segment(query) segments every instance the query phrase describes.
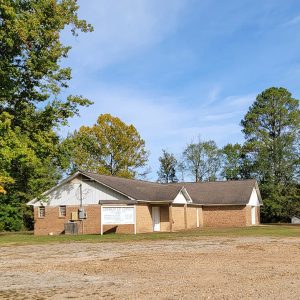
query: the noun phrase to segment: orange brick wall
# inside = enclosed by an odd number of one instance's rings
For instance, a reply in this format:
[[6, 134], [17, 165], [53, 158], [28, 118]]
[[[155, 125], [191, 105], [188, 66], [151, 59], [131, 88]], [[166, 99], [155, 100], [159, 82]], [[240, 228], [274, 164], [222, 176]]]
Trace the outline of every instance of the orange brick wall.
[[172, 205], [171, 209], [172, 211], [172, 230], [174, 231], [181, 230], [185, 229], [185, 222], [184, 211], [184, 207], [183, 205], [177, 206]]
[[132, 233], [133, 235], [134, 231], [134, 225], [132, 224], [123, 224], [119, 225], [103, 225], [103, 233]]
[[197, 228], [197, 209], [196, 207], [188, 206], [187, 207], [187, 227], [188, 229]]
[[251, 206], [246, 206], [246, 225], [249, 226], [251, 225]]
[[246, 206], [204, 206], [202, 210], [203, 214], [203, 227], [238, 227], [247, 225], [247, 219]]
[[[34, 235], [47, 235], [51, 233], [56, 235], [64, 233], [64, 223], [68, 222], [71, 218], [71, 213], [78, 210], [79, 206], [66, 206], [66, 217], [59, 217], [59, 206], [51, 207], [45, 206], [45, 218], [38, 218], [38, 209], [36, 206], [34, 209], [34, 217], [35, 221], [34, 228]], [[89, 205], [84, 207], [87, 214], [87, 219], [82, 221], [78, 221], [78, 227], [79, 233], [92, 234], [96, 233], [100, 233], [100, 205]]]
[[[199, 222], [200, 227], [204, 226], [209, 227], [219, 227], [242, 226], [251, 225], [251, 206], [205, 206], [202, 208], [198, 206]], [[55, 207], [46, 207], [46, 213], [44, 218], [38, 218], [38, 208], [34, 209], [35, 224], [34, 229], [34, 235], [60, 234], [64, 233], [64, 223], [68, 222], [71, 218], [71, 212], [78, 211], [79, 206], [66, 206], [66, 217], [59, 217], [59, 206]], [[78, 222], [79, 233], [90, 234], [99, 234], [101, 230], [100, 225], [100, 205], [89, 205], [84, 207], [87, 214], [87, 219]], [[137, 233], [153, 232], [152, 218], [151, 213], [152, 207], [146, 204], [140, 204], [136, 206], [136, 226]], [[172, 231], [182, 230], [185, 229], [185, 209], [183, 205], [172, 205]], [[102, 232], [134, 233], [134, 225], [105, 225]], [[170, 231], [169, 210], [169, 206], [160, 206], [161, 227], [161, 231]], [[196, 214], [197, 208], [192, 206], [187, 206], [186, 210], [187, 220], [187, 228], [197, 228], [197, 219]], [[257, 224], [259, 224], [260, 216], [260, 208], [257, 206]]]
[[[34, 219], [35, 217], [34, 232], [35, 235], [47, 235], [51, 233], [55, 235], [62, 234], [64, 233], [64, 223], [68, 222], [71, 218], [71, 213], [78, 211], [79, 206], [66, 206], [66, 217], [59, 217], [59, 206], [54, 207], [45, 207], [45, 218], [38, 218], [38, 207], [34, 208]], [[78, 234], [97, 234], [101, 233], [100, 222], [101, 217], [100, 212], [100, 205], [89, 205], [84, 207], [87, 214], [87, 218], [81, 221], [77, 221], [78, 225]], [[137, 213], [137, 232], [152, 232], [152, 220], [150, 210], [151, 208], [147, 205], [136, 205]], [[103, 233], [109, 232], [126, 233], [134, 233], [134, 224], [124, 225], [117, 225], [103, 225]], [[165, 222], [163, 222], [163, 227], [166, 228]]]
[[145, 204], [138, 204], [140, 205], [136, 205], [136, 225], [137, 233], [143, 233], [152, 232], [153, 230], [153, 226], [151, 214], [151, 208], [149, 205]]

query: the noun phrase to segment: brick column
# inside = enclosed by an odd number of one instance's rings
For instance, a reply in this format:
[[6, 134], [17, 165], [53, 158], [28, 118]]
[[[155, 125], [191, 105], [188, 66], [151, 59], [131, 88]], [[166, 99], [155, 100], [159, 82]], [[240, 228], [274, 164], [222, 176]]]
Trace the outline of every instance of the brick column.
[[170, 228], [170, 232], [174, 231], [173, 230], [173, 224], [172, 209], [172, 204], [169, 204], [169, 218]]
[[187, 229], [187, 204], [185, 204], [184, 207], [184, 217], [185, 229]]

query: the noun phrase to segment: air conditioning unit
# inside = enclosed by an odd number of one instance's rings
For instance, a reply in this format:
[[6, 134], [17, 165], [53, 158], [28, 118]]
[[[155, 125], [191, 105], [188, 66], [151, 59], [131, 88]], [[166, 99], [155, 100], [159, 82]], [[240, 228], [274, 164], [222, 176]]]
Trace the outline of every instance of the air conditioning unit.
[[64, 231], [66, 235], [73, 235], [78, 234], [78, 224], [75, 222], [68, 222], [64, 224]]

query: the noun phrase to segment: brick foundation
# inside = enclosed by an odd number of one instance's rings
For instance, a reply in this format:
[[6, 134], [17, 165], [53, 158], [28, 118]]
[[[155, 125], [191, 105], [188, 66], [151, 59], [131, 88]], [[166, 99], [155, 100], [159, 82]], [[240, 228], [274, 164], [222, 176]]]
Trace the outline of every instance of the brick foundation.
[[123, 233], [134, 234], [134, 225], [132, 224], [127, 224], [129, 225], [123, 224], [119, 225], [117, 224], [115, 225], [103, 225], [103, 233]]

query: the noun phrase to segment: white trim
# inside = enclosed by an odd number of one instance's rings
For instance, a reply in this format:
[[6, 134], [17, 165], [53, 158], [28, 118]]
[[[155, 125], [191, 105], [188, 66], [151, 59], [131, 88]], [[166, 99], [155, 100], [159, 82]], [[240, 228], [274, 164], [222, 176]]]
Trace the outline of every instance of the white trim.
[[[42, 219], [45, 218], [46, 214], [46, 210], [44, 205], [40, 205], [42, 206], [38, 206], [38, 218]], [[41, 217], [41, 211], [43, 211], [43, 215]]]
[[263, 203], [259, 187], [257, 181], [255, 181], [255, 190], [256, 190], [259, 201], [260, 206], [263, 206]]
[[139, 204], [140, 202], [143, 203], [159, 204], [165, 204], [172, 203], [172, 200], [162, 200], [158, 201], [144, 200], [136, 200]]
[[248, 201], [247, 206], [259, 206], [261, 205], [258, 193], [255, 187], [253, 187], [253, 188]]
[[201, 206], [246, 206], [247, 204], [248, 203], [243, 203], [227, 204], [223, 204], [219, 203], [221, 204], [201, 204]]
[[102, 236], [103, 234], [103, 224], [102, 219], [103, 215], [102, 210], [102, 205], [100, 205], [100, 232]]
[[[160, 221], [161, 215], [160, 206], [152, 206], [152, 212], [151, 210], [152, 220], [152, 228], [153, 232], [160, 232], [161, 230], [161, 226]], [[156, 223], [154, 222], [155, 220], [159, 222]]]
[[137, 230], [136, 221], [137, 217], [136, 219], [136, 205], [134, 205], [134, 234], [137, 234]]
[[187, 203], [193, 203], [193, 201], [186, 188], [183, 186], [181, 190], [185, 195], [188, 199]]

